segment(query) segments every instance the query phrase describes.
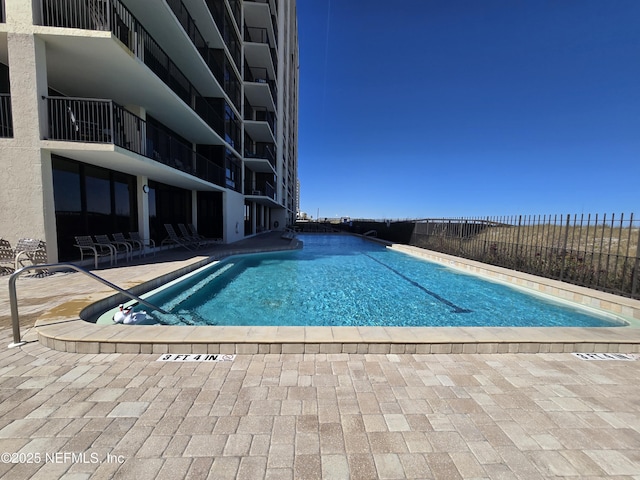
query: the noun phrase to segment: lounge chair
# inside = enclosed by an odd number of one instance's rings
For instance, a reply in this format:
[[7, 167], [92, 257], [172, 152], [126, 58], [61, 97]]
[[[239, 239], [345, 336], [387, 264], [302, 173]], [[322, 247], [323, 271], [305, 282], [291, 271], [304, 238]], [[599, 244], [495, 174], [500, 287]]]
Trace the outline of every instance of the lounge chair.
[[138, 256], [141, 257], [143, 252], [143, 246], [141, 242], [135, 242], [131, 240], [126, 239], [123, 233], [113, 233], [112, 236], [114, 241], [120, 244], [128, 244], [130, 249], [131, 255], [133, 258], [133, 254], [136, 250], [138, 252]]
[[40, 263], [46, 263], [46, 243], [40, 240], [29, 238], [21, 238], [18, 242], [15, 249], [11, 247], [10, 242], [4, 239], [0, 239], [0, 272], [9, 272], [16, 271], [20, 268], [25, 266], [25, 262], [28, 261], [34, 265]]
[[153, 255], [155, 256], [156, 253], [155, 250], [156, 245], [154, 240], [152, 239], [145, 240], [141, 238], [139, 232], [129, 232], [129, 237], [128, 241], [132, 242], [132, 243], [141, 245], [142, 249], [143, 256], [146, 255], [145, 248], [153, 248]]
[[84, 253], [92, 254], [94, 257], [94, 263], [96, 270], [98, 267], [98, 258], [101, 257], [109, 256], [110, 260], [110, 266], [114, 265], [114, 259], [117, 264], [116, 250], [114, 246], [109, 243], [105, 244], [95, 242], [90, 236], [76, 236], [75, 239], [76, 243], [74, 246], [80, 248], [81, 258], [81, 262], [84, 258]]
[[196, 246], [192, 240], [183, 238], [178, 236], [171, 224], [164, 224], [168, 237], [161, 241], [161, 246], [168, 245], [180, 246], [190, 251], [199, 246], [199, 242]]
[[9, 241], [4, 239], [0, 238], [0, 273], [11, 273], [14, 269], [14, 265], [15, 257], [13, 248], [11, 246]]
[[208, 238], [201, 235], [197, 232], [197, 230], [193, 224], [188, 224], [189, 232], [190, 230], [191, 235], [198, 238], [202, 241], [209, 243], [222, 243], [222, 238]]
[[109, 244], [113, 246], [115, 250], [116, 260], [117, 264], [117, 256], [120, 252], [125, 254], [125, 261], [131, 260], [132, 256], [132, 245], [126, 242], [121, 242], [109, 239], [108, 235], [95, 235], [96, 242], [103, 244]]
[[186, 239], [190, 241], [195, 244], [199, 244], [199, 245], [203, 244], [204, 237], [202, 237], [198, 235], [194, 235], [190, 233], [187, 229], [184, 224], [178, 224], [178, 227], [181, 233], [182, 238]]
[[14, 262], [15, 266], [15, 270], [25, 266], [25, 261], [29, 261], [33, 265], [41, 263], [46, 263], [47, 258], [46, 255], [46, 243], [40, 240], [31, 238], [23, 238], [18, 241], [15, 250], [15, 257]]

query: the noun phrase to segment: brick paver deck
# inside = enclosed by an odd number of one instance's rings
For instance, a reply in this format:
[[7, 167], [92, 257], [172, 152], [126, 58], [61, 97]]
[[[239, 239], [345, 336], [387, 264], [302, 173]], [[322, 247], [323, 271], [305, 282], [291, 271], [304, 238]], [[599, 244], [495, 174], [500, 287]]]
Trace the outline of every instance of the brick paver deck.
[[[0, 350], [0, 453], [0, 477], [13, 479], [92, 478], [159, 478], [264, 479], [487, 478], [640, 478], [640, 361], [586, 361], [569, 354], [277, 354], [239, 355], [231, 362], [160, 362], [155, 354], [76, 354], [51, 350], [34, 341], [20, 348]], [[0, 329], [0, 345], [10, 342], [10, 329]]]

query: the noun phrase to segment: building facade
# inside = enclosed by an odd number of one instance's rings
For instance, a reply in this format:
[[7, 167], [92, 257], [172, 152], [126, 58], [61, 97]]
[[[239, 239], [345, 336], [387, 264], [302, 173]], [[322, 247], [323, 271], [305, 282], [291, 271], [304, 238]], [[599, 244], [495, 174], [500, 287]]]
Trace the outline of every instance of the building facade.
[[296, 0], [1, 0], [0, 28], [0, 236], [14, 242], [23, 237], [45, 239], [49, 262], [78, 259], [79, 253], [73, 246], [75, 236], [136, 232], [159, 243], [166, 235], [163, 224], [194, 223], [200, 234], [233, 242], [266, 230], [281, 229], [295, 220], [297, 189], [298, 50]]

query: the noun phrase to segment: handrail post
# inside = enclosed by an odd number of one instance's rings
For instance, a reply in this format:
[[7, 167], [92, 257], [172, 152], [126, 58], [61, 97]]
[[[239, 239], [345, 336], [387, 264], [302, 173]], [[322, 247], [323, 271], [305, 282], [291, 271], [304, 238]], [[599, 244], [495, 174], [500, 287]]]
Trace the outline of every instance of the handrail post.
[[21, 337], [20, 330], [18, 313], [17, 294], [15, 287], [15, 285], [18, 275], [15, 275], [19, 272], [14, 272], [11, 276], [9, 280], [9, 288], [10, 306], [12, 321], [13, 338], [13, 342], [9, 344], [9, 348], [20, 346], [25, 344], [26, 342], [21, 341]]
[[9, 344], [9, 348], [20, 346], [27, 342], [21, 341], [16, 286], [17, 278], [23, 273], [27, 271], [56, 270], [71, 269], [84, 274], [90, 277], [128, 297], [154, 310], [156, 310], [164, 314], [170, 314], [162, 309], [100, 277], [76, 265], [69, 263], [60, 263], [56, 264], [44, 264], [27, 266], [14, 272], [10, 277], [8, 282], [13, 334], [13, 342]]

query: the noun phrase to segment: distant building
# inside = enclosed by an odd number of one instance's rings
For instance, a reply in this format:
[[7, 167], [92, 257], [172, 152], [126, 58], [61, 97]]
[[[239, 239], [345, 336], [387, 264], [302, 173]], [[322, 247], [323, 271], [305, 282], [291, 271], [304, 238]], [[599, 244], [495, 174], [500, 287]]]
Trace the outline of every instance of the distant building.
[[297, 210], [298, 52], [296, 0], [185, 0], [144, 2], [137, 0], [66, 1], [56, 0], [1, 0], [0, 27], [0, 157], [3, 175], [0, 190], [0, 235], [13, 242], [22, 237], [35, 237], [47, 241], [49, 261], [78, 259], [73, 236], [139, 231], [142, 236], [160, 241], [166, 236], [163, 224], [194, 223], [202, 235], [233, 242], [266, 229], [282, 228], [295, 220]]
[[297, 217], [299, 217], [300, 211], [300, 193], [301, 195], [300, 182], [298, 178], [296, 181], [296, 207]]

